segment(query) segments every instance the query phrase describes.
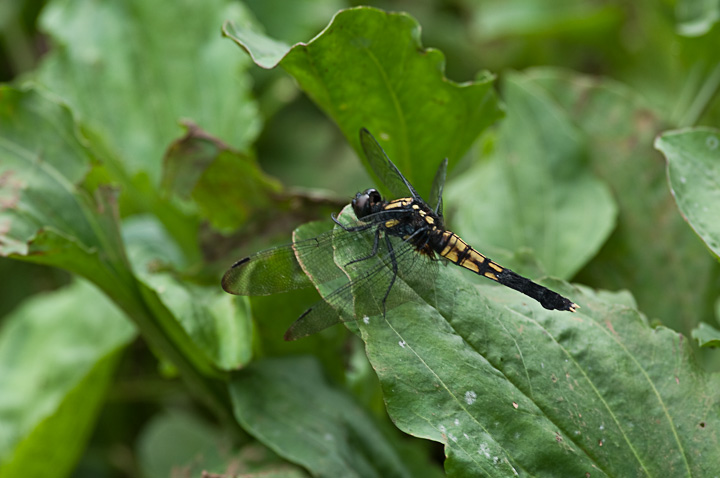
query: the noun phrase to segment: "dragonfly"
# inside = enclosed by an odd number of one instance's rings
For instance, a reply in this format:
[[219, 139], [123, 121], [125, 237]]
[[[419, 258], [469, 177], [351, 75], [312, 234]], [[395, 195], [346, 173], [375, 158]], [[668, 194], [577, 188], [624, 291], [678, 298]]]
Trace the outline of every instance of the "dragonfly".
[[[390, 159], [370, 132], [364, 128], [360, 130], [360, 143], [371, 167], [378, 177], [398, 199], [386, 200], [374, 187], [356, 194], [350, 203], [354, 218], [330, 216], [336, 227], [316, 237], [301, 239], [295, 237], [292, 243], [258, 252], [234, 263], [222, 277], [222, 287], [228, 293], [246, 296], [270, 295], [312, 286], [324, 289], [323, 299], [310, 307], [294, 322], [285, 334], [285, 340], [295, 340], [318, 332], [337, 323], [377, 315], [385, 316], [387, 311], [413, 298], [404, 282], [413, 282], [415, 287], [432, 286], [437, 262], [447, 261], [519, 292], [539, 302], [545, 309], [575, 312], [580, 307], [567, 298], [500, 265], [476, 250], [457, 235], [444, 227], [442, 194], [447, 170], [447, 158], [440, 164], [432, 185], [429, 203], [423, 199]], [[344, 257], [343, 252], [349, 250], [365, 250], [359, 257]]]

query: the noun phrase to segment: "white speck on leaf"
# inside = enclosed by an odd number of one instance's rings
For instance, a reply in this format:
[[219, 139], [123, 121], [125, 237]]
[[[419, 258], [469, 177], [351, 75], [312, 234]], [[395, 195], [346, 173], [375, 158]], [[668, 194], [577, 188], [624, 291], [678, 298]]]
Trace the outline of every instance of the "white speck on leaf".
[[443, 434], [447, 433], [446, 432], [446, 427], [443, 425], [439, 425], [439, 431]]
[[454, 421], [454, 424], [457, 426], [461, 425], [460, 424], [459, 418], [458, 420], [457, 417]]
[[684, 176], [682, 177], [680, 177], [680, 182], [683, 184], [685, 184], [687, 180]]
[[369, 324], [370, 320], [371, 319], [367, 316], [364, 316], [363, 319], [362, 319], [365, 324]]
[[450, 438], [453, 442], [457, 442], [458, 441], [457, 437], [455, 437], [451, 432], [449, 435], [448, 433], [448, 438]]
[[324, 439], [327, 441], [332, 441], [333, 439], [333, 435], [331, 433], [327, 433], [324, 435]]
[[397, 343], [403, 348], [406, 346], [406, 342], [403, 340], [402, 340]]
[[715, 150], [720, 144], [720, 140], [719, 138], [713, 135], [711, 135], [707, 137], [706, 142], [707, 145], [710, 150]]
[[473, 391], [467, 391], [465, 394], [465, 399], [466, 403], [470, 405], [474, 403], [477, 398], [477, 394]]
[[489, 446], [485, 443], [484, 443], [480, 445], [478, 452], [478, 453], [485, 456], [485, 457], [489, 459], [491, 456], [489, 452]]

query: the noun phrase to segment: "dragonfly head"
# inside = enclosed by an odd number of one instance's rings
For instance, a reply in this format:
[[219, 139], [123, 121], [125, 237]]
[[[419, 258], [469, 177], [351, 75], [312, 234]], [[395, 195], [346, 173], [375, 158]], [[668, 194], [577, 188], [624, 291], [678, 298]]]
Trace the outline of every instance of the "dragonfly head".
[[376, 211], [376, 206], [382, 203], [382, 198], [379, 192], [374, 189], [368, 189], [361, 193], [357, 193], [355, 197], [352, 201], [352, 206], [357, 218], [360, 219]]

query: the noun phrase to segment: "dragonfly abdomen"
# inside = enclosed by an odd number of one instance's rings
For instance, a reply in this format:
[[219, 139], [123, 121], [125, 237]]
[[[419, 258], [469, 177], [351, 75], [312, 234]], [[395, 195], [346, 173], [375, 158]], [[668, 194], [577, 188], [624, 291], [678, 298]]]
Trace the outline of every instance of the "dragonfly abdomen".
[[458, 236], [450, 231], [442, 231], [435, 240], [431, 240], [430, 245], [436, 253], [450, 261], [479, 275], [483, 276], [522, 293], [538, 301], [545, 308], [551, 310], [566, 310], [574, 312], [578, 307], [575, 303], [557, 293], [538, 284], [496, 263], [477, 251], [465, 242]]
[[453, 263], [493, 280], [498, 281], [497, 274], [505, 270], [505, 269], [474, 249], [453, 232], [449, 231], [442, 231], [437, 239], [431, 242], [431, 246], [435, 252]]

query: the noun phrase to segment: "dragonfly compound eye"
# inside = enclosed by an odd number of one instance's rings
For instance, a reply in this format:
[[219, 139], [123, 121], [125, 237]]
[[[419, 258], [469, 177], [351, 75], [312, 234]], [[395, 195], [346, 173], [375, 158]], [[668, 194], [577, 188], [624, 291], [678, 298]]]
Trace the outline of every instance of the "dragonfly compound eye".
[[365, 217], [373, 212], [373, 206], [383, 201], [378, 191], [374, 189], [368, 189], [361, 193], [357, 193], [352, 202], [352, 206], [357, 218]]

